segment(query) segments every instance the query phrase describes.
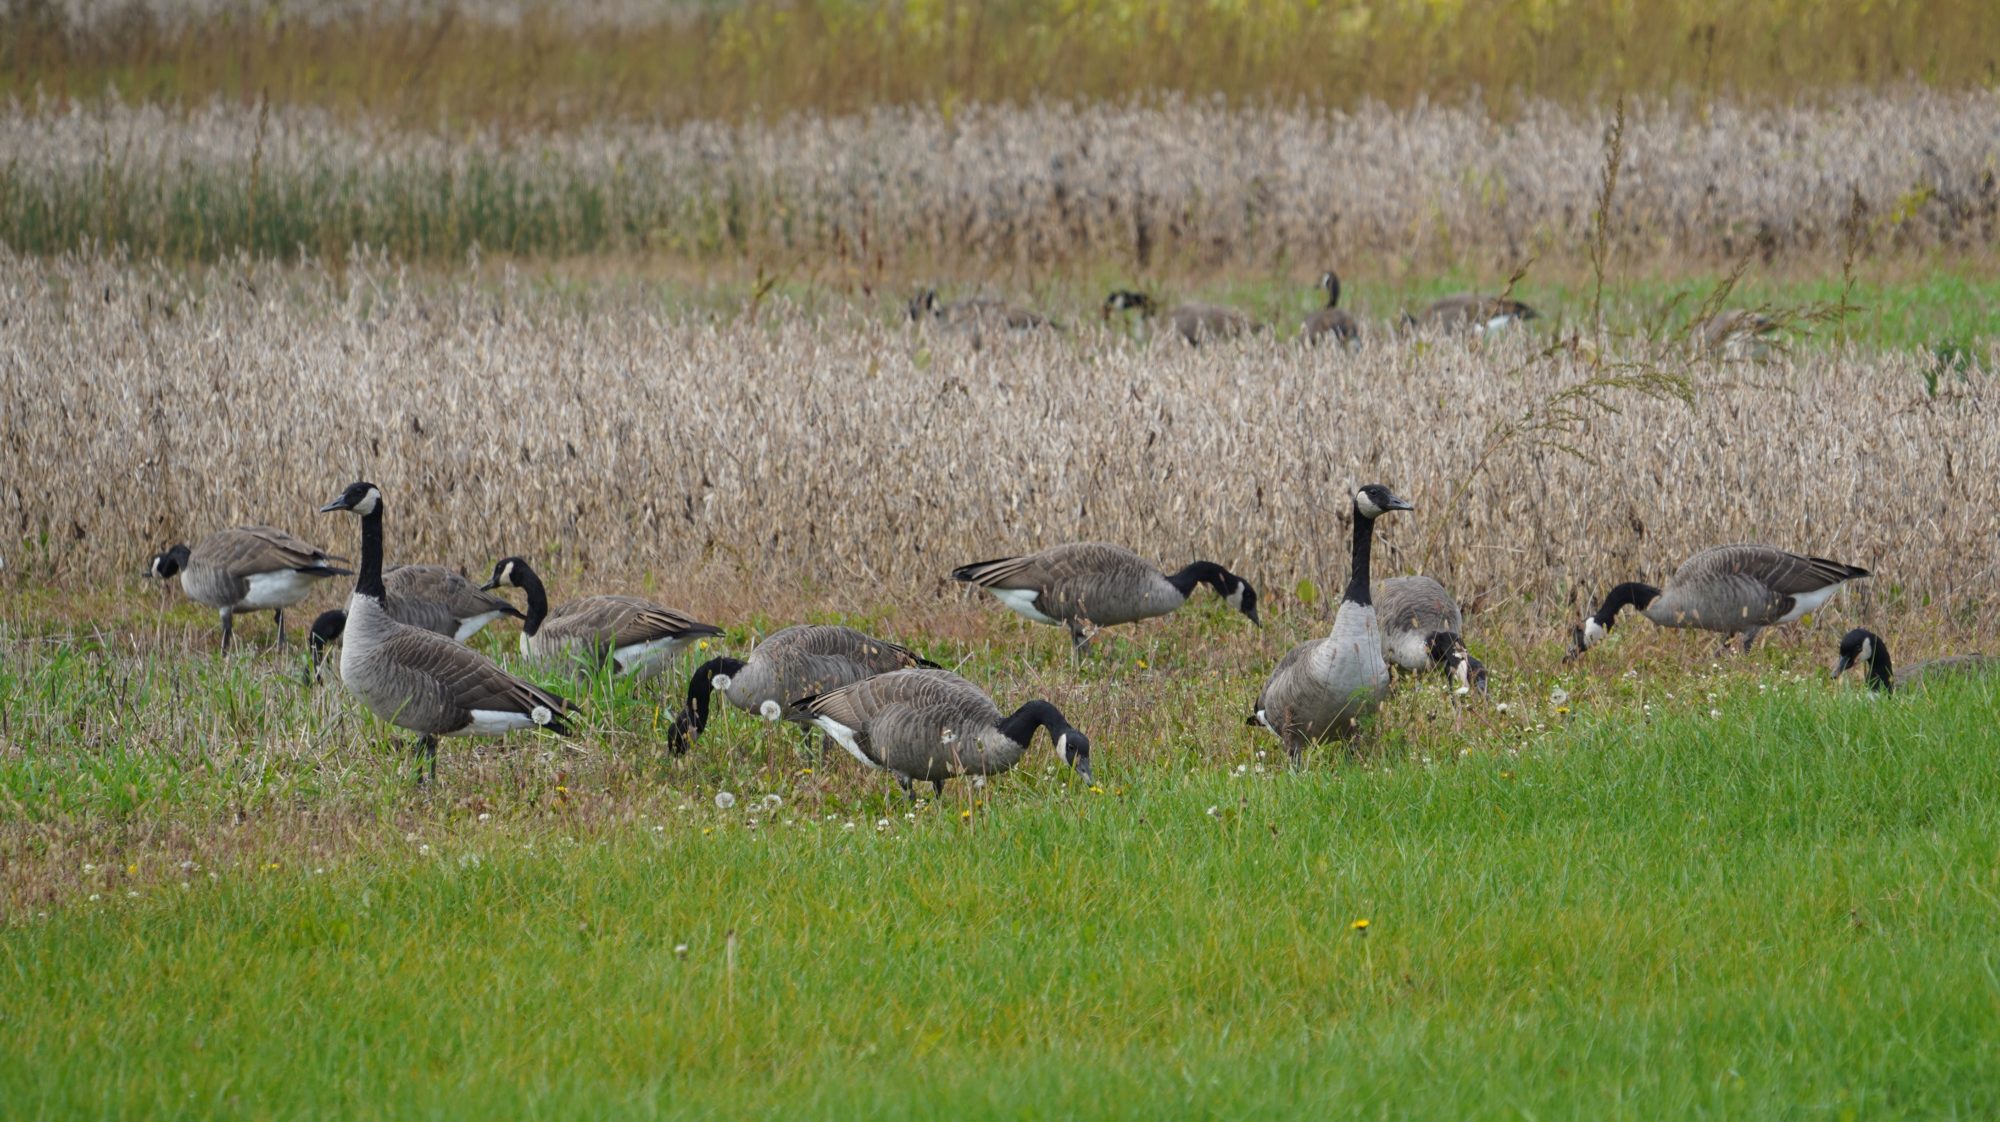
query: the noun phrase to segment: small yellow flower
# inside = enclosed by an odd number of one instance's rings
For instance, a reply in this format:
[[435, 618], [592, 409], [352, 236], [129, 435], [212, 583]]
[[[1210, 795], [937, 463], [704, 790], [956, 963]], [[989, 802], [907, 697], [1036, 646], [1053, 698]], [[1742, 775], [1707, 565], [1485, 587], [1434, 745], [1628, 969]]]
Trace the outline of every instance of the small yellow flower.
[[267, 869], [274, 871], [280, 869], [280, 863], [274, 861], [267, 864]]
[[962, 810], [960, 817], [962, 821], [969, 821], [972, 817], [972, 812], [970, 809]]
[[1148, 665], [1145, 659], [1142, 658], [1137, 660], [1137, 667], [1140, 669], [1146, 669]]
[[138, 867], [136, 863], [128, 865], [127, 872], [129, 876], [136, 876], [138, 872]]
[[565, 785], [559, 784], [554, 788], [558, 794], [568, 794], [569, 788]]
[[709, 644], [707, 640], [703, 639], [698, 642], [698, 649], [704, 651], [709, 649]]
[[1088, 789], [1090, 793], [1101, 795], [1105, 793], [1105, 789], [1100, 785], [1092, 784]]
[[1554, 711], [1559, 715], [1566, 715], [1570, 713], [1569, 707], [1565, 706], [1560, 706]]
[[713, 827], [705, 827], [702, 831], [703, 836], [707, 836], [713, 833]]
[[1370, 925], [1370, 920], [1366, 918], [1357, 918], [1351, 924], [1351, 929], [1357, 933], [1362, 934], [1366, 933]]

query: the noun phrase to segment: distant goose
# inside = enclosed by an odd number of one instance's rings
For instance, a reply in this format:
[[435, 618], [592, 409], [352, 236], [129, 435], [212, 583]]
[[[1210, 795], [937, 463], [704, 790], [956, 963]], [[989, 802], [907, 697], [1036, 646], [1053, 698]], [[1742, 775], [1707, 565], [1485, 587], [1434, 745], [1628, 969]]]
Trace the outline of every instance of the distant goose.
[[385, 505], [379, 488], [362, 480], [349, 485], [340, 496], [322, 508], [322, 512], [351, 511], [361, 517], [361, 562], [354, 590], [349, 599], [340, 665], [341, 682], [376, 716], [390, 724], [419, 733], [419, 748], [434, 780], [438, 738], [445, 736], [492, 736], [523, 729], [540, 728], [566, 735], [566, 717], [574, 710], [568, 701], [510, 674], [479, 653], [447, 637], [396, 621], [387, 611], [383, 569]]
[[1441, 298], [1416, 314], [1404, 314], [1403, 323], [1406, 328], [1436, 331], [1470, 331], [1476, 334], [1503, 329], [1513, 324], [1539, 318], [1539, 313], [1532, 307], [1508, 297], [1462, 293]]
[[908, 669], [871, 677], [829, 692], [798, 699], [792, 704], [865, 766], [891, 772], [905, 792], [913, 796], [913, 782], [927, 780], [940, 795], [946, 780], [959, 775], [990, 776], [1010, 770], [1021, 760], [1037, 728], [1047, 728], [1058, 757], [1091, 780], [1090, 741], [1046, 700], [1031, 700], [1006, 716], [982, 690], [956, 674], [940, 669]]
[[1430, 576], [1404, 576], [1383, 580], [1373, 591], [1383, 635], [1383, 650], [1388, 663], [1408, 671], [1444, 670], [1461, 686], [1486, 692], [1488, 675], [1483, 664], [1466, 650], [1462, 638], [1463, 624], [1461, 610], [1440, 582]]
[[1002, 301], [980, 297], [969, 298], [947, 303], [940, 301], [935, 289], [923, 289], [908, 305], [909, 320], [916, 323], [931, 322], [957, 329], [980, 329], [1001, 328], [1018, 331], [1033, 330], [1049, 326], [1049, 321], [1044, 317], [1027, 309]]
[[1335, 272], [1327, 271], [1320, 280], [1320, 287], [1328, 293], [1327, 305], [1306, 317], [1302, 329], [1302, 337], [1310, 344], [1331, 341], [1343, 347], [1359, 346], [1360, 334], [1358, 326], [1350, 315], [1338, 306], [1341, 289], [1340, 280]]
[[1390, 511], [1410, 511], [1414, 507], [1379, 484], [1368, 484], [1353, 495], [1352, 561], [1349, 581], [1329, 637], [1300, 644], [1285, 655], [1262, 690], [1247, 724], [1263, 726], [1279, 736], [1296, 767], [1308, 742], [1351, 737], [1359, 720], [1374, 712], [1389, 688], [1390, 674], [1383, 656], [1383, 639], [1370, 584], [1370, 556], [1375, 519]]
[[719, 656], [700, 665], [689, 680], [687, 705], [670, 726], [669, 749], [676, 755], [686, 752], [705, 729], [709, 719], [712, 692], [720, 692], [736, 709], [757, 713], [767, 720], [805, 721], [804, 713], [787, 705], [796, 699], [833, 690], [875, 675], [911, 668], [938, 668], [912, 650], [844, 626], [810, 625], [786, 628], [771, 635], [756, 646], [747, 660]]
[[679, 611], [639, 598], [599, 594], [571, 601], [551, 612], [544, 584], [527, 561], [517, 556], [499, 560], [485, 590], [510, 585], [525, 590], [528, 606], [521, 636], [522, 654], [544, 660], [567, 656], [612, 661], [614, 674], [648, 676], [664, 668], [681, 649], [701, 637], [722, 635], [722, 628], [696, 621]]
[[1832, 677], [1839, 678], [1858, 663], [1864, 667], [1868, 686], [1885, 693], [1900, 688], [1913, 688], [1938, 678], [1954, 675], [1984, 673], [2000, 670], [2000, 658], [1977, 653], [1947, 657], [1921, 662], [1896, 671], [1886, 645], [1879, 635], [1866, 629], [1856, 628], [1846, 634], [1839, 643], [1839, 660]]
[[[494, 619], [509, 616], [522, 619], [522, 614], [508, 602], [478, 588], [467, 577], [438, 565], [407, 565], [388, 569], [384, 575], [386, 611], [396, 621], [466, 642]], [[317, 664], [327, 645], [341, 637], [347, 613], [331, 609], [314, 620], [309, 636], [307, 684], [315, 680]]]
[[1764, 628], [1796, 620], [1826, 603], [1843, 583], [1870, 575], [1867, 569], [1760, 545], [1739, 544], [1713, 547], [1690, 557], [1673, 575], [1664, 591], [1642, 583], [1630, 582], [1614, 586], [1596, 613], [1586, 618], [1573, 635], [1572, 658], [1598, 643], [1610, 630], [1622, 608], [1629, 605], [1660, 627], [1706, 629], [1724, 635], [1724, 648], [1733, 636], [1742, 635], [1742, 650], [1748, 651], [1756, 635]]
[[152, 576], [164, 580], [179, 574], [183, 591], [189, 598], [218, 609], [224, 650], [231, 646], [234, 613], [273, 610], [279, 647], [284, 641], [284, 610], [302, 600], [319, 581], [352, 572], [333, 563], [346, 560], [320, 550], [286, 531], [268, 526], [242, 526], [215, 532], [192, 548], [178, 543], [153, 556], [148, 567]]
[[[1182, 303], [1166, 313], [1173, 332], [1189, 345], [1236, 338], [1255, 329], [1257, 325], [1251, 317], [1234, 309], [1204, 303]], [[1157, 313], [1157, 305], [1153, 298], [1145, 293], [1127, 290], [1117, 290], [1108, 295], [1102, 307], [1102, 313], [1107, 319], [1114, 311], [1137, 311], [1143, 319], [1149, 319]]]
[[951, 578], [985, 588], [1010, 609], [1035, 622], [1067, 626], [1076, 652], [1084, 649], [1097, 629], [1168, 614], [1181, 607], [1197, 585], [1207, 584], [1230, 605], [1258, 625], [1257, 593], [1245, 579], [1209, 561], [1195, 561], [1169, 575], [1127, 548], [1104, 543], [1075, 543], [1053, 546], [1034, 553], [967, 564], [952, 570]]
[[1745, 310], [1730, 310], [1713, 315], [1696, 326], [1695, 337], [1701, 351], [1736, 360], [1760, 360], [1768, 357], [1771, 347], [1771, 339], [1780, 326], [1776, 321], [1762, 314]]

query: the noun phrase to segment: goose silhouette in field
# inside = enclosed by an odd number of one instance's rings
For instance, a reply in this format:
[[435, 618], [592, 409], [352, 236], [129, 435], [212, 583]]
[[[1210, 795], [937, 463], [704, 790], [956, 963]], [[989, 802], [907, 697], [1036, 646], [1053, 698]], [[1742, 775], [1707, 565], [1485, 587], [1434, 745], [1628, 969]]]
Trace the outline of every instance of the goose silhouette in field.
[[942, 669], [908, 669], [870, 677], [830, 692], [796, 699], [792, 705], [867, 768], [891, 772], [905, 793], [914, 797], [913, 783], [926, 780], [941, 795], [945, 780], [961, 776], [994, 776], [1019, 764], [1038, 729], [1046, 729], [1058, 757], [1091, 780], [1090, 739], [1071, 725], [1058, 708], [1046, 700], [1028, 701], [1007, 715], [977, 686], [956, 674]]
[[1297, 645], [1281, 659], [1257, 699], [1247, 723], [1268, 729], [1281, 739], [1295, 767], [1301, 762], [1308, 743], [1351, 738], [1360, 720], [1374, 712], [1388, 692], [1391, 676], [1383, 651], [1383, 635], [1370, 581], [1371, 549], [1376, 520], [1390, 511], [1409, 511], [1415, 508], [1379, 483], [1360, 487], [1352, 497], [1353, 526], [1350, 577], [1329, 636]]
[[925, 288], [910, 301], [907, 310], [910, 321], [919, 324], [931, 323], [958, 330], [981, 331], [999, 329], [1014, 331], [1030, 331], [1052, 326], [1046, 317], [1015, 304], [984, 297], [973, 297], [947, 302], [941, 301], [935, 289]]
[[1484, 664], [1470, 653], [1463, 640], [1463, 614], [1442, 583], [1431, 577], [1418, 575], [1388, 578], [1373, 590], [1383, 637], [1384, 658], [1394, 667], [1413, 672], [1440, 670], [1465, 691], [1488, 692], [1488, 675]]
[[1838, 659], [1832, 675], [1836, 680], [1859, 664], [1863, 669], [1866, 682], [1874, 690], [1886, 693], [1913, 688], [1948, 677], [1963, 675], [1986, 674], [2000, 671], [2000, 657], [1976, 653], [1944, 657], [1915, 663], [1899, 670], [1895, 667], [1886, 643], [1877, 633], [1863, 628], [1855, 628], [1846, 633], [1838, 645]]
[[1738, 635], [1745, 653], [1762, 629], [1791, 622], [1823, 606], [1845, 583], [1870, 576], [1868, 569], [1761, 545], [1737, 544], [1708, 548], [1687, 559], [1669, 580], [1664, 590], [1636, 581], [1613, 586], [1598, 610], [1574, 630], [1571, 657], [1579, 656], [1607, 636], [1622, 609], [1629, 606], [1660, 627], [1704, 629], [1724, 636], [1723, 649]]
[[1247, 580], [1212, 562], [1196, 560], [1170, 575], [1128, 548], [1105, 543], [1072, 543], [1049, 547], [1033, 553], [962, 565], [950, 573], [953, 580], [983, 587], [1008, 608], [1034, 622], [1067, 627], [1075, 652], [1081, 653], [1101, 628], [1167, 615], [1182, 606], [1197, 586], [1206, 584], [1254, 624], [1260, 624], [1257, 593]]
[[1421, 331], [1488, 333], [1539, 318], [1539, 314], [1534, 308], [1510, 297], [1460, 293], [1441, 298], [1418, 312], [1405, 314], [1401, 321], [1405, 329]]
[[[1255, 331], [1258, 326], [1253, 318], [1238, 310], [1212, 304], [1190, 302], [1177, 305], [1165, 312], [1171, 331], [1190, 346], [1233, 339]], [[1117, 290], [1108, 295], [1101, 308], [1101, 315], [1108, 320], [1116, 312], [1137, 312], [1143, 322], [1151, 320], [1159, 311], [1153, 296], [1133, 290]]]
[[670, 752], [678, 756], [692, 747], [709, 723], [712, 695], [719, 693], [734, 708], [762, 716], [765, 720], [807, 723], [808, 716], [791, 704], [798, 698], [827, 692], [876, 675], [912, 668], [939, 668], [910, 649], [844, 626], [803, 625], [778, 630], [756, 646], [747, 660], [719, 656], [700, 665], [690, 677], [686, 704], [668, 731]]
[[178, 575], [184, 595], [218, 610], [224, 652], [231, 646], [235, 613], [273, 611], [277, 646], [284, 646], [284, 611], [304, 599], [321, 581], [353, 573], [337, 564], [346, 560], [312, 546], [288, 531], [268, 526], [246, 525], [215, 532], [192, 547], [177, 543], [151, 557], [149, 575], [164, 581]]
[[1351, 349], [1359, 346], [1361, 339], [1359, 327], [1350, 314], [1339, 306], [1341, 287], [1340, 279], [1334, 271], [1329, 270], [1322, 276], [1319, 286], [1329, 294], [1326, 305], [1309, 315], [1302, 325], [1301, 336], [1309, 345], [1330, 342], [1338, 346]]
[[1707, 318], [1696, 325], [1693, 334], [1697, 350], [1729, 360], [1761, 360], [1769, 357], [1779, 325], [1777, 321], [1760, 313], [1741, 309], [1721, 312]]
[[450, 637], [397, 621], [387, 610], [383, 565], [386, 503], [378, 486], [358, 480], [322, 508], [322, 512], [350, 511], [360, 517], [361, 558], [354, 588], [346, 607], [339, 676], [345, 688], [384, 722], [419, 734], [418, 748], [430, 779], [435, 780], [437, 747], [440, 737], [499, 735], [533, 728], [566, 735], [573, 708], [567, 700], [503, 670], [485, 656]]

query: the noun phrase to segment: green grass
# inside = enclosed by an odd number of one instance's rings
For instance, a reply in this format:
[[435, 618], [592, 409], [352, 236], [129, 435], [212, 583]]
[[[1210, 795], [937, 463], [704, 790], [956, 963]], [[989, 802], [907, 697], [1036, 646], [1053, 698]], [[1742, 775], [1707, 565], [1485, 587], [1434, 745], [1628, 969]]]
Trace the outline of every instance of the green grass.
[[[534, 772], [543, 741], [519, 743], [497, 772], [448, 750], [439, 792], [412, 793], [400, 757], [363, 750], [370, 728], [300, 730], [302, 695], [268, 659], [190, 659], [172, 679], [202, 715], [260, 681], [268, 701], [244, 706], [242, 760], [285, 752], [264, 742], [321, 741], [321, 789], [301, 784], [218, 823], [197, 793], [94, 814], [111, 867], [81, 872], [78, 839], [32, 845], [62, 834], [61, 783], [21, 781], [38, 755], [80, 756], [84, 733], [52, 718], [117, 660], [16, 653], [7, 665], [14, 748], [2, 757], [16, 908], [0, 939], [0, 1086], [10, 1116], [593, 1116], [1033, 1117], [1978, 1118], [2000, 1112], [2000, 771], [1992, 767], [1999, 684], [1989, 677], [1884, 701], [1801, 674], [1820, 652], [1779, 646], [1729, 668], [1638, 669], [1679, 647], [1677, 635], [1627, 639], [1563, 675], [1571, 724], [1545, 699], [1547, 672], [1500, 678], [1509, 709], [1450, 726], [1452, 706], [1421, 689], [1400, 698], [1368, 766], [1320, 761], [1305, 775], [1265, 771], [1237, 704], [1259, 669], [1176, 664], [1172, 651], [1225, 622], [1218, 613], [1125, 641], [1075, 675], [1084, 694], [1165, 691], [1173, 715], [1090, 708], [1103, 794], [1050, 769], [1044, 747], [1023, 772], [911, 811], [837, 760], [817, 779], [769, 746], [786, 735], [727, 718], [687, 761], [659, 763], [638, 730], [645, 703], [613, 709], [627, 739], [589, 737], [584, 756]], [[1069, 675], [1060, 655], [1000, 628], [1005, 649], [970, 647], [976, 679]], [[159, 839], [175, 830], [261, 839], [216, 842], [186, 869]], [[126, 782], [166, 766], [149, 747]], [[767, 792], [781, 808], [745, 814]], [[742, 801], [715, 809], [723, 784]]]

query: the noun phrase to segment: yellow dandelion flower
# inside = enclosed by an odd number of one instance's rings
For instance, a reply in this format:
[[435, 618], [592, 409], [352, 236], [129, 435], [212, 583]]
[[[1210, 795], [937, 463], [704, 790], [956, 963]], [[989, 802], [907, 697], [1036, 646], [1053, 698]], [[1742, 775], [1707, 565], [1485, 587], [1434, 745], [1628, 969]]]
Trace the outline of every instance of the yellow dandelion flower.
[[1142, 658], [1137, 660], [1137, 667], [1140, 669], [1146, 669], [1148, 665], [1145, 659]]
[[972, 812], [970, 809], [962, 810], [960, 817], [962, 821], [969, 821], [972, 817]]
[[129, 876], [136, 876], [138, 872], [138, 867], [136, 863], [128, 865], [127, 872]]
[[1366, 918], [1357, 918], [1351, 924], [1351, 929], [1356, 932], [1365, 934], [1370, 925], [1370, 920]]
[[1570, 708], [1566, 706], [1560, 706], [1554, 711], [1559, 715], [1566, 715], [1570, 713]]
[[274, 861], [267, 864], [267, 869], [274, 871], [280, 869], [280, 863]]
[[1105, 793], [1105, 789], [1100, 785], [1092, 784], [1088, 789], [1090, 793], [1101, 795]]

